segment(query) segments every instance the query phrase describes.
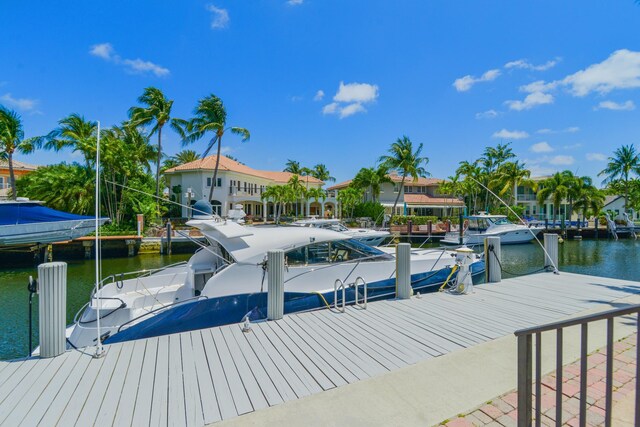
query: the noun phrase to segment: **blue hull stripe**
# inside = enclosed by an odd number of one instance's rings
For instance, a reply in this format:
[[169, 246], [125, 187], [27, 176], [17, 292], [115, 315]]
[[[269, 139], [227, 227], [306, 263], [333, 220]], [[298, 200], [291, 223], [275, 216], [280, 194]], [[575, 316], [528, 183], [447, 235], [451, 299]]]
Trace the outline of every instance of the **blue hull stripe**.
[[[207, 328], [241, 322], [247, 313], [251, 321], [264, 320], [267, 315], [267, 292], [232, 295], [188, 302], [160, 312], [152, 317], [124, 329], [120, 332], [106, 339], [105, 344], [113, 343]], [[284, 314], [288, 314], [327, 307], [320, 294], [285, 292]], [[422, 293], [436, 291], [451, 273], [451, 269], [447, 268], [438, 271], [415, 274], [411, 276], [413, 289]], [[396, 278], [392, 278], [368, 284], [368, 301], [386, 299], [395, 297]], [[471, 265], [472, 275], [476, 277], [484, 272], [485, 265], [482, 260]], [[347, 304], [353, 304], [355, 293], [353, 287], [347, 287], [345, 299]], [[334, 292], [323, 293], [324, 298], [331, 306], [334, 301]], [[341, 292], [338, 292], [338, 302], [341, 303]]]

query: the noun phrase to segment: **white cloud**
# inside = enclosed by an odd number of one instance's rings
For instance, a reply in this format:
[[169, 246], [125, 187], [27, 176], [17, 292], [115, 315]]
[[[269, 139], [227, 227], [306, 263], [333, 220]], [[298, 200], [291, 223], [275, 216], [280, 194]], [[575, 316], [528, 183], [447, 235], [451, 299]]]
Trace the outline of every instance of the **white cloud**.
[[518, 111], [527, 110], [539, 105], [549, 104], [553, 103], [554, 99], [553, 95], [540, 92], [533, 92], [526, 96], [524, 100], [509, 100], [504, 102], [509, 106], [509, 109]]
[[213, 17], [212, 16], [211, 27], [213, 29], [222, 29], [227, 28], [230, 20], [230, 18], [227, 9], [219, 8], [212, 4], [204, 6], [206, 10], [212, 13]]
[[549, 161], [550, 164], [555, 165], [572, 165], [575, 161], [576, 160], [572, 157], [574, 156], [566, 155], [559, 155], [552, 157]]
[[453, 84], [457, 91], [460, 92], [468, 91], [475, 84], [479, 82], [483, 82], [492, 81], [499, 77], [502, 72], [498, 69], [493, 69], [485, 72], [481, 77], [477, 78], [471, 75], [467, 75], [461, 78], [456, 79]]
[[593, 108], [597, 110], [600, 109], [605, 109], [617, 111], [630, 111], [635, 109], [636, 107], [633, 101], [629, 100], [623, 103], [617, 103], [613, 101], [603, 101], [599, 103], [597, 107]]
[[315, 95], [313, 99], [315, 101], [319, 101], [323, 99], [325, 95], [324, 91], [320, 90], [318, 90]]
[[159, 65], [153, 63], [149, 61], [145, 61], [139, 58], [133, 60], [129, 59], [122, 60], [122, 62], [129, 71], [135, 73], [144, 73], [149, 72], [154, 74], [159, 77], [167, 76], [170, 72], [169, 69], [163, 67]]
[[510, 131], [506, 129], [502, 129], [502, 130], [495, 132], [492, 136], [493, 138], [512, 139], [514, 140], [528, 138], [529, 136], [528, 132], [522, 131]]
[[626, 49], [622, 49], [612, 53], [607, 59], [599, 63], [591, 65], [585, 69], [577, 72], [563, 79], [563, 84], [568, 85], [572, 94], [576, 96], [584, 96], [594, 92], [605, 94], [617, 89], [628, 89], [640, 87], [640, 52], [634, 52]]
[[586, 155], [586, 159], [589, 161], [605, 161], [607, 160], [607, 156], [605, 154], [599, 153], [587, 153]]
[[362, 102], [364, 103], [374, 101], [378, 96], [378, 86], [365, 83], [352, 83], [344, 84], [344, 82], [340, 82], [338, 91], [332, 100], [339, 102], [345, 102], [349, 103], [354, 102]]
[[324, 106], [322, 111], [324, 115], [325, 114], [333, 114], [339, 111], [339, 105], [337, 102], [333, 102]]
[[11, 93], [7, 93], [0, 97], [0, 102], [5, 103], [11, 107], [23, 111], [31, 111], [35, 109], [39, 102], [39, 101], [35, 99], [23, 98], [14, 98]]
[[532, 145], [530, 148], [531, 151], [537, 153], [543, 153], [555, 151], [554, 150], [547, 142], [543, 141]]
[[572, 126], [561, 130], [555, 130], [547, 128], [540, 129], [536, 131], [536, 133], [541, 134], [548, 134], [569, 133], [574, 133], [579, 132], [580, 128], [576, 126]]
[[359, 103], [353, 103], [341, 108], [340, 113], [340, 118], [344, 118], [360, 112], [366, 112], [366, 109]]
[[101, 43], [103, 44], [98, 44], [91, 46], [90, 53], [91, 55], [99, 57], [108, 61], [114, 59], [115, 52], [113, 46], [109, 43]]
[[495, 110], [492, 109], [481, 113], [476, 113], [475, 117], [477, 118], [475, 119], [492, 119], [497, 117], [501, 114]]
[[563, 145], [562, 148], [566, 150], [573, 150], [582, 147], [582, 143], [575, 143], [573, 144]]
[[538, 80], [533, 82], [526, 85], [520, 86], [519, 89], [522, 92], [530, 93], [539, 92], [547, 92], [556, 88], [558, 84], [558, 81], [550, 82], [546, 82], [542, 80]]
[[303, 4], [304, 0], [288, 0], [287, 3], [288, 5], [295, 6]]
[[120, 57], [110, 43], [104, 43], [91, 46], [89, 53], [106, 61], [122, 66], [130, 73], [139, 74], [151, 73], [159, 77], [163, 77], [169, 75], [170, 71], [166, 68], [152, 62], [138, 58], [134, 59], [124, 59]]
[[528, 69], [536, 71], [544, 71], [549, 69], [555, 66], [558, 62], [560, 58], [555, 58], [557, 59], [547, 61], [546, 63], [539, 65], [534, 65], [526, 60], [527, 59], [522, 59], [509, 62], [505, 64], [505, 68], [508, 69], [514, 68], [517, 69]]
[[303, 100], [303, 97], [301, 96], [297, 96], [295, 95], [290, 97], [291, 102], [298, 102]]
[[[345, 83], [341, 81], [337, 93], [333, 98], [333, 102], [324, 106], [322, 110], [323, 114], [339, 114], [340, 118], [344, 118], [357, 113], [362, 113], [367, 111], [363, 104], [374, 102], [378, 96], [378, 86], [366, 83]], [[325, 93], [319, 90], [314, 99], [322, 99]], [[318, 97], [321, 93], [322, 97]]]

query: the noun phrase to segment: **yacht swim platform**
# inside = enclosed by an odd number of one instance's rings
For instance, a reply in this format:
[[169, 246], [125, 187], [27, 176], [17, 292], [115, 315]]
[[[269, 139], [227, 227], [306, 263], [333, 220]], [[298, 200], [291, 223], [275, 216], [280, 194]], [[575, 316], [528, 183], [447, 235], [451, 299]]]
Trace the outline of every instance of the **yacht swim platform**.
[[473, 295], [427, 294], [407, 300], [387, 300], [369, 303], [366, 310], [351, 306], [343, 313], [325, 310], [288, 315], [279, 320], [251, 324], [251, 332], [244, 333], [238, 324], [109, 345], [103, 358], [92, 358], [94, 349], [73, 350], [49, 359], [32, 358], [0, 362], [0, 425], [206, 425], [353, 383], [512, 334], [515, 330], [565, 318], [583, 310], [599, 306], [640, 292], [640, 283], [563, 272], [559, 275], [543, 273], [504, 280], [500, 283], [477, 285]]

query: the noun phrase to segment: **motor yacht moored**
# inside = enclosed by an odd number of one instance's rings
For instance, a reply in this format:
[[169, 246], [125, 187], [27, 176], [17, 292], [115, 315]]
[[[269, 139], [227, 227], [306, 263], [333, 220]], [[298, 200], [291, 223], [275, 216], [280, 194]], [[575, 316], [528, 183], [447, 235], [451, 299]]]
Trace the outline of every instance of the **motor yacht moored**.
[[482, 214], [467, 217], [467, 226], [463, 229], [462, 242], [460, 242], [460, 236], [459, 232], [448, 232], [440, 243], [452, 245], [481, 245], [486, 237], [499, 237], [501, 240], [501, 244], [515, 244], [531, 242], [544, 228], [539, 226], [530, 226], [515, 224], [509, 221], [505, 215], [492, 215], [480, 213]]

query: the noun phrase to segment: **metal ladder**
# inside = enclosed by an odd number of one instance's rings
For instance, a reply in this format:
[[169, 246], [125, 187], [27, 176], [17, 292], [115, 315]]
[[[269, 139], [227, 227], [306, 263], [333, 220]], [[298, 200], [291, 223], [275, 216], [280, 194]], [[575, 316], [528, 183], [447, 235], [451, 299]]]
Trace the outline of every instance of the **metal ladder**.
[[[367, 283], [360, 275], [351, 285], [354, 289], [354, 293], [355, 299], [354, 304], [362, 309], [366, 309], [368, 300], [368, 287]], [[346, 306], [346, 287], [344, 283], [341, 279], [336, 279], [334, 283], [334, 300], [332, 308], [344, 314]], [[363, 286], [363, 295], [362, 300], [360, 300], [359, 293], [359, 287]], [[340, 305], [338, 303], [338, 292], [342, 291], [342, 301]]]

